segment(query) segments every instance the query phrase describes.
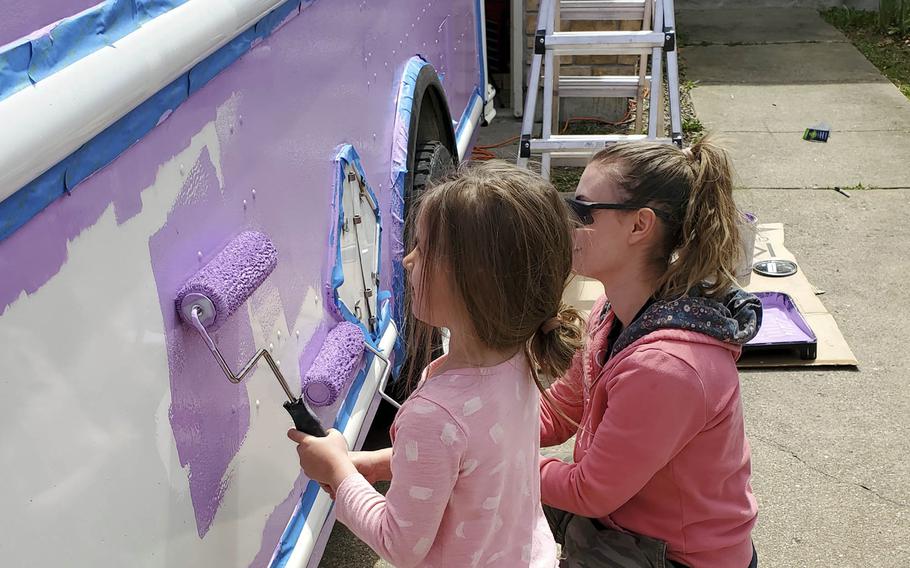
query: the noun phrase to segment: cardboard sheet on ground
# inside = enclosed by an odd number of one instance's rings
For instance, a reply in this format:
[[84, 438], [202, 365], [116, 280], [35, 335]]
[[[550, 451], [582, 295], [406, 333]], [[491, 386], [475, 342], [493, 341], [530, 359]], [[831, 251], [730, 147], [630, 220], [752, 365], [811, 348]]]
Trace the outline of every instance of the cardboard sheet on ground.
[[[753, 273], [746, 289], [751, 292], [775, 291], [789, 294], [818, 338], [818, 351], [816, 360], [802, 361], [796, 351], [766, 352], [744, 356], [738, 364], [742, 368], [823, 366], [856, 366], [858, 362], [838, 327], [836, 322], [815, 293], [815, 289], [800, 269], [795, 275], [781, 278], [766, 277]], [[755, 247], [754, 260], [769, 258], [767, 243], [771, 243], [776, 257], [797, 261], [793, 254], [784, 247], [784, 229], [781, 223], [759, 224]], [[566, 289], [565, 300], [586, 314], [590, 311], [603, 290], [599, 282], [577, 276]]]
[[[771, 352], [748, 355], [739, 360], [740, 368], [806, 366], [856, 366], [858, 362], [838, 327], [834, 317], [830, 314], [816, 294], [816, 289], [808, 280], [803, 271], [799, 270], [794, 276], [775, 278], [762, 276], [753, 272], [747, 290], [751, 292], [776, 291], [788, 294], [793, 300], [818, 338], [818, 348], [817, 359], [803, 362], [795, 352]], [[784, 245], [784, 228], [782, 223], [759, 224], [755, 247], [755, 261], [770, 258], [767, 245], [770, 241], [776, 257], [798, 261]]]

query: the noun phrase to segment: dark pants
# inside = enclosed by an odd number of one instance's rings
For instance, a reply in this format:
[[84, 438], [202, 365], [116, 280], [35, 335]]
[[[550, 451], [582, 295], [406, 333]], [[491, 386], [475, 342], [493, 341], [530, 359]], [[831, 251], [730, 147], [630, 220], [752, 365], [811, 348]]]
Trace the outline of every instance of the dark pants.
[[[601, 568], [610, 567], [633, 568], [688, 568], [684, 565], [667, 559], [667, 546], [665, 542], [645, 536], [604, 527], [599, 521], [579, 516], [544, 505], [543, 509], [555, 539], [562, 547], [560, 568]], [[757, 568], [757, 555], [753, 546], [753, 556], [748, 568]]]
[[[748, 568], [757, 568], [758, 562], [757, 552], [753, 543], [753, 555]], [[686, 565], [672, 561], [670, 561], [671, 566], [675, 568], [688, 568]]]

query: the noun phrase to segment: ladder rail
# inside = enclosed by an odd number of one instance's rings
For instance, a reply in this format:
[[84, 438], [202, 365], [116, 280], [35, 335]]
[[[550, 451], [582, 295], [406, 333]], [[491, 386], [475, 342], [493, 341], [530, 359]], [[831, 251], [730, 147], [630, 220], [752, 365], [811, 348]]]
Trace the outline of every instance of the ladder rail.
[[[554, 71], [556, 56], [553, 50], [547, 49], [544, 56], [544, 73], [542, 125], [542, 138], [551, 138], [553, 126], [554, 84]], [[558, 0], [543, 0], [550, 3], [549, 9], [552, 16], [546, 20], [545, 36], [548, 42], [551, 36], [555, 34], [555, 29], [558, 18]], [[541, 174], [549, 180], [550, 164], [550, 156], [545, 154], [541, 158]]]
[[[648, 55], [648, 51], [642, 51], [639, 59], [638, 70], [638, 89], [635, 97], [636, 103], [636, 107], [634, 127], [634, 133], [638, 134], [642, 132], [642, 127], [643, 107], [645, 91], [645, 83], [651, 80], [647, 75]], [[644, 12], [641, 27], [642, 31], [649, 30], [651, 26], [650, 21], [652, 14], [653, 0], [645, 0]]]
[[[671, 136], [676, 144], [681, 147], [683, 138], [682, 132], [679, 76], [678, 67], [678, 54], [675, 44], [673, 49], [667, 51], [667, 82], [670, 95], [669, 100], [671, 124]], [[663, 30], [668, 41], [676, 43], [675, 24], [675, 12], [672, 6], [672, 0], [663, 0], [670, 4], [664, 11], [663, 17], [664, 25]]]
[[[520, 138], [518, 165], [526, 167], [532, 153], [540, 154], [541, 174], [549, 178], [553, 158], [580, 162], [606, 145], [626, 141], [649, 140], [682, 146], [681, 106], [679, 96], [679, 75], [673, 0], [541, 0]], [[561, 135], [555, 120], [560, 99], [569, 97], [636, 98], [637, 106], [634, 134], [586, 135]], [[560, 76], [559, 57], [565, 55], [633, 55], [639, 57], [635, 75], [607, 76]], [[640, 9], [641, 29], [626, 31], [560, 31], [559, 26], [560, 19], [579, 20], [584, 17], [596, 20], [618, 19], [614, 14], [635, 8]], [[535, 114], [541, 89], [543, 97], [540, 138], [534, 138]], [[669, 136], [664, 135], [664, 85], [670, 93], [668, 97], [670, 120]], [[647, 132], [642, 134], [643, 107], [647, 84], [648, 88], [649, 111]], [[595, 9], [619, 11], [596, 16]], [[650, 75], [647, 67], [650, 53]], [[561, 7], [569, 13], [560, 14]]]
[[[658, 125], [662, 115], [662, 98], [663, 84], [662, 71], [663, 67], [662, 48], [654, 48], [652, 52], [651, 65], [651, 92], [649, 114], [648, 135], [652, 138], [656, 138], [658, 131]], [[657, 0], [654, 11], [653, 28], [655, 30], [662, 26], [663, 16], [663, 0]]]
[[[531, 67], [529, 75], [529, 81], [525, 105], [522, 118], [522, 126], [519, 145], [519, 153], [517, 164], [527, 168], [528, 158], [523, 156], [525, 145], [529, 143], [529, 139], [533, 132], [534, 120], [536, 111], [537, 93], [540, 83], [540, 77], [542, 61], [542, 55], [538, 53], [535, 44], [535, 52], [532, 57]], [[550, 7], [553, 0], [543, 0], [539, 7], [537, 30], [544, 30], [546, 22], [550, 15]], [[535, 36], [535, 42], [539, 40], [539, 36]]]

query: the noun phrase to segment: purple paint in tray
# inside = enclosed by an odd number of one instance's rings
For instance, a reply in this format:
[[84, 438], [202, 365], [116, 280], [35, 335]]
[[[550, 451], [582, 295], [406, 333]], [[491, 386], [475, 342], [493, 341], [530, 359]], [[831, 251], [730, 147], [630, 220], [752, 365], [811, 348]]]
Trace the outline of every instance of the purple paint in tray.
[[763, 311], [761, 325], [757, 334], [744, 348], [745, 353], [775, 349], [795, 348], [799, 350], [801, 359], [806, 360], [816, 359], [817, 353], [817, 337], [810, 327], [789, 295], [779, 292], [758, 292], [754, 294], [762, 301]]

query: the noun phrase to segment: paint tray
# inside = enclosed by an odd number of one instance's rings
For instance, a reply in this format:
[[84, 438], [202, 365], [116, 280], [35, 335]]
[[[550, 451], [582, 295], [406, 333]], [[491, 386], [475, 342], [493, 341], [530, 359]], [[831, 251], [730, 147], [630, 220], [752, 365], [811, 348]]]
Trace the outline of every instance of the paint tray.
[[817, 337], [808, 324], [789, 295], [779, 292], [758, 292], [754, 294], [762, 301], [763, 310], [762, 323], [756, 336], [744, 346], [744, 353], [752, 353], [776, 350], [798, 350], [801, 360], [814, 360], [817, 355]]

